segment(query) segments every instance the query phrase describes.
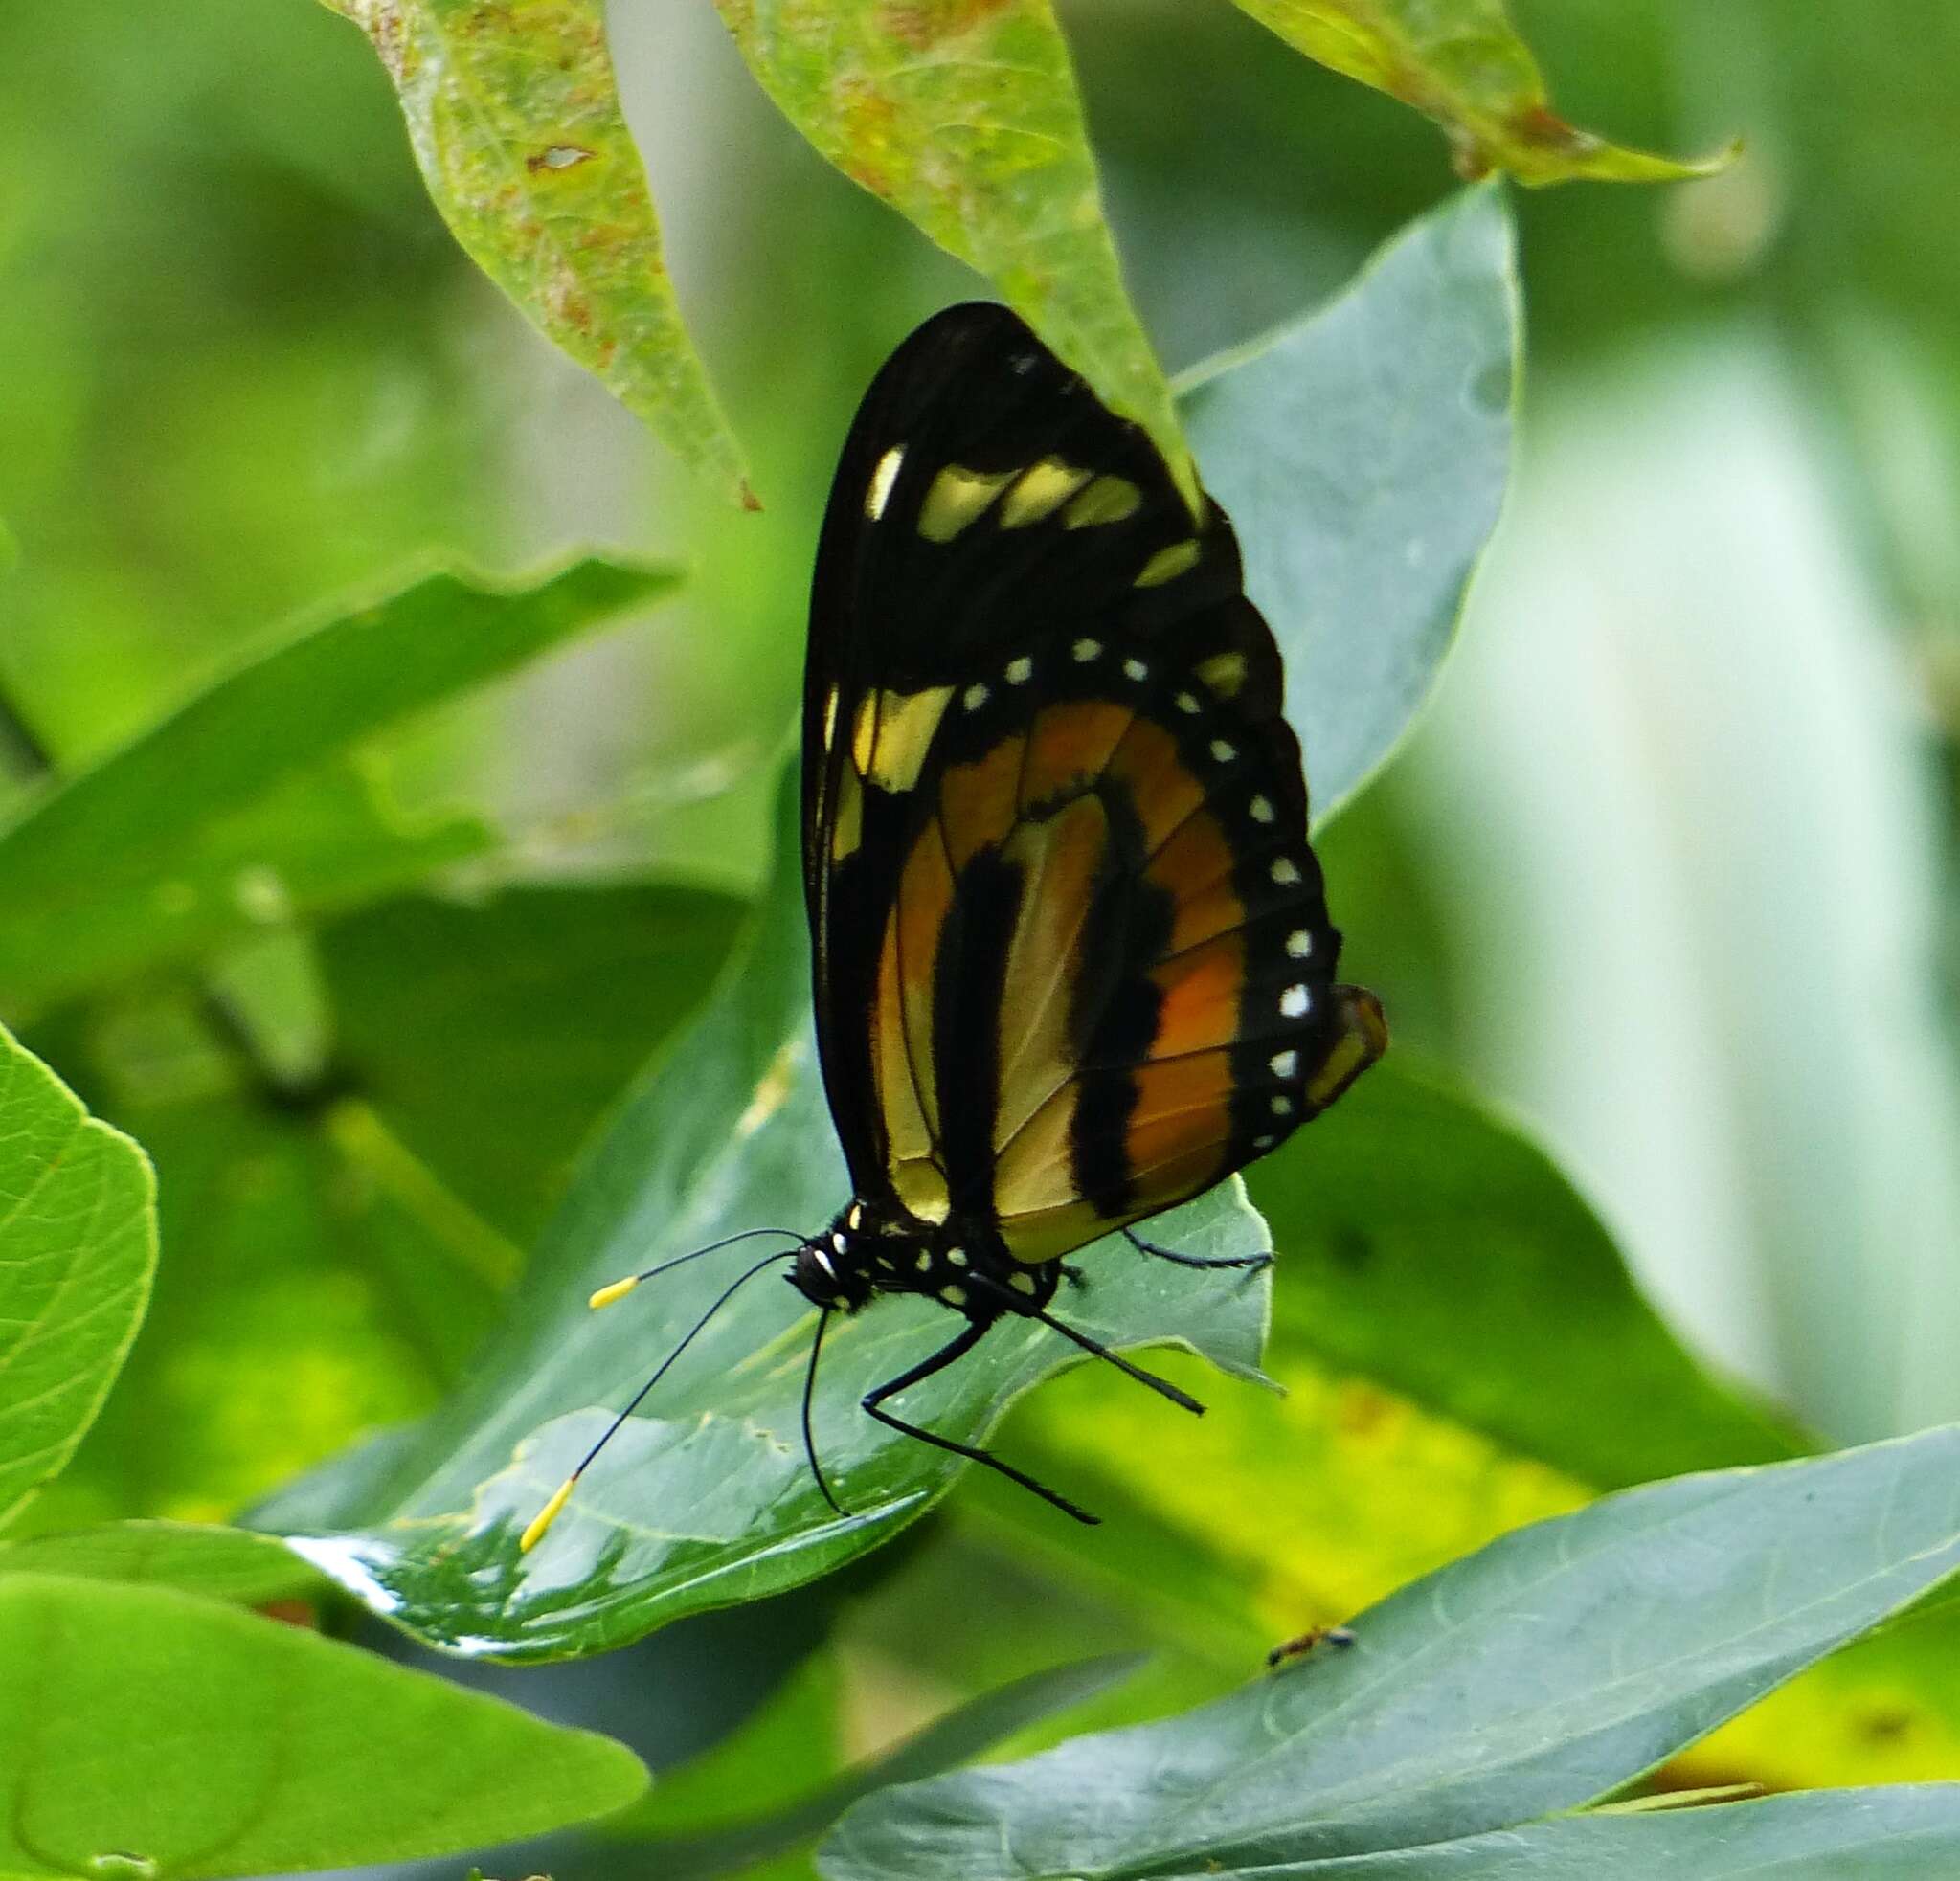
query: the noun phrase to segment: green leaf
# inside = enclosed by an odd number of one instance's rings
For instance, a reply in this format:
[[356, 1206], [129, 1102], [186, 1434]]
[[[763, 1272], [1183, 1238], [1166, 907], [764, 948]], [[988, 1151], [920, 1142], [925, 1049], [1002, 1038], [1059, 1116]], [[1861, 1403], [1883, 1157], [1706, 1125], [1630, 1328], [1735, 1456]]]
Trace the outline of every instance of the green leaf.
[[[319, 950], [345, 1074], [397, 1137], [472, 1208], [520, 1244], [529, 1244], [567, 1185], [576, 1153], [593, 1126], [656, 1047], [707, 994], [734, 942], [743, 908], [732, 897], [674, 885], [525, 887], [468, 904], [417, 897], [381, 904], [337, 922], [320, 936]], [[522, 1099], [512, 1102], [512, 1067], [521, 1067]]]
[[[1079, 1373], [1023, 1406], [1007, 1435], [1039, 1473], [1122, 1522], [1131, 1579], [1117, 1595], [1218, 1664], [1237, 1668], [1303, 1625], [1341, 1621], [1396, 1587], [1523, 1522], [1576, 1507], [1594, 1492], [1693, 1468], [1786, 1457], [1804, 1445], [1803, 1434], [1706, 1372], [1682, 1351], [1639, 1294], [1595, 1215], [1528, 1135], [1390, 1057], [1328, 1113], [1250, 1172], [1250, 1190], [1271, 1225], [1278, 1260], [1267, 1366], [1288, 1396], [1248, 1400], [1196, 1443], [1180, 1427], [1146, 1433], [1127, 1395]], [[1738, 1774], [1777, 1786], [1940, 1775], [1960, 1759], [1960, 1624], [1929, 1617], [1833, 1658], [1692, 1754], [1681, 1778]], [[1107, 1588], [1101, 1539], [1039, 1531], [1008, 1498], [981, 1495], [1001, 1543], [1039, 1548], [1055, 1567]]]
[[736, 445], [684, 325], [663, 258], [659, 224], [640, 157], [620, 111], [599, 0], [325, 0], [367, 33], [399, 95], [416, 157], [432, 198], [461, 245], [544, 335], [597, 376], [685, 462], [754, 507]]
[[53, 784], [22, 804], [0, 836], [0, 997], [24, 1006], [290, 918], [297, 910], [385, 890], [483, 844], [479, 826], [453, 822], [404, 831], [375, 805], [372, 779], [346, 768], [348, 750], [392, 724], [500, 676], [573, 636], [665, 595], [678, 580], [672, 571], [587, 559], [518, 589], [501, 590], [446, 572], [430, 576], [378, 604], [327, 619], [239, 663], [146, 731], [75, 776]]
[[1144, 425], [1190, 495], [1196, 491], [1168, 388], [1124, 290], [1099, 191], [1070, 57], [1049, 0], [991, 0], [991, 4], [823, 8], [790, 0], [717, 0], [720, 12], [754, 75], [791, 122], [833, 166], [898, 211], [945, 250], [980, 272], [1114, 411]]
[[1249, 1175], [1253, 1197], [1271, 1222], [1280, 1264], [1273, 1356], [1362, 1376], [1504, 1446], [1605, 1489], [1700, 1468], [1782, 1460], [1809, 1446], [1797, 1431], [1706, 1373], [1683, 1350], [1637, 1289], [1599, 1220], [1535, 1141], [1460, 1094], [1391, 1061]]
[[80, 1103], [45, 1065], [0, 1029], [0, 1523], [10, 1519], [39, 1487], [59, 1473], [101, 1409], [143, 1320], [156, 1257], [155, 1186], [148, 1162], [135, 1142], [89, 1116]]
[[1473, 178], [1499, 169], [1531, 186], [1572, 180], [1655, 182], [1711, 174], [1732, 161], [1738, 146], [1700, 161], [1679, 161], [1619, 146], [1568, 123], [1552, 111], [1537, 61], [1511, 24], [1502, 0], [1236, 0], [1244, 11], [1316, 61], [1410, 104], [1443, 126], [1459, 172]]
[[[1135, 1655], [1105, 1657], [1035, 1673], [957, 1707], [890, 1749], [844, 1773], [838, 1780], [781, 1808], [684, 1836], [635, 1837], [634, 1867], [666, 1881], [711, 1881], [714, 1876], [739, 1873], [810, 1844], [852, 1804], [885, 1787], [925, 1780], [959, 1766], [1033, 1723], [1077, 1706], [1128, 1677], [1142, 1662]], [[660, 1791], [639, 1809], [605, 1825], [608, 1835], [633, 1829], [635, 1817], [660, 1808]], [[780, 1762], [761, 1776], [773, 1787], [779, 1787]]]
[[832, 1881], [1046, 1876], [1183, 1875], [1409, 1849], [1522, 1825], [1579, 1806], [1629, 1782], [1814, 1661], [1960, 1572], [1960, 1427], [1829, 1457], [1675, 1480], [1615, 1496], [1513, 1534], [1404, 1590], [1356, 1622], [1354, 1646], [1316, 1653], [1208, 1707], [1158, 1724], [1072, 1741], [1037, 1758], [883, 1793], [851, 1811], [825, 1847], [821, 1863]]
[[0, 1544], [0, 1576], [22, 1573], [156, 1585], [250, 1606], [303, 1597], [322, 1586], [317, 1573], [274, 1538], [240, 1529], [163, 1521], [135, 1520]]
[[[1391, 1056], [1329, 1111], [1249, 1172], [1249, 1187], [1270, 1224], [1278, 1260], [1267, 1366], [1287, 1395], [1235, 1405], [1228, 1428], [1145, 1434], [1135, 1403], [1090, 1374], [1065, 1380], [1019, 1412], [1014, 1432], [1051, 1475], [1097, 1506], [1124, 1509], [1132, 1550], [1159, 1547], [1165, 1556], [1145, 1574], [1151, 1603], [1221, 1657], [1240, 1663], [1305, 1624], [1339, 1622], [1403, 1583], [1526, 1521], [1566, 1511], [1595, 1492], [1693, 1468], [1786, 1458], [1802, 1446], [1796, 1435], [1697, 1367], [1636, 1292], [1606, 1231], [1542, 1150], [1464, 1098], [1413, 1075]], [[1094, 1572], [1099, 1536], [1037, 1537]], [[1028, 1534], [1030, 1524], [1009, 1499], [986, 1496], [992, 1517]]]
[[[396, 1622], [451, 1648], [529, 1660], [616, 1646], [685, 1613], [772, 1593], [813, 1578], [894, 1534], [952, 1484], [957, 1460], [876, 1424], [857, 1408], [862, 1394], [943, 1344], [956, 1326], [937, 1302], [893, 1299], [830, 1329], [816, 1402], [817, 1438], [831, 1482], [852, 1514], [838, 1518], [821, 1499], [802, 1456], [798, 1405], [815, 1315], [776, 1279], [759, 1279], [718, 1314], [642, 1415], [630, 1419], [537, 1552], [522, 1557], [516, 1537], [610, 1421], [598, 1403], [624, 1400], [750, 1258], [753, 1246], [690, 1265], [595, 1321], [583, 1308], [595, 1287], [733, 1231], [783, 1224], [814, 1232], [848, 1199], [843, 1163], [815, 1068], [807, 996], [807, 942], [794, 817], [785, 814], [778, 864], [750, 949], [597, 1146], [528, 1270], [505, 1334], [391, 1476], [387, 1505], [364, 1510], [353, 1532], [298, 1536], [299, 1552]], [[1199, 1276], [1118, 1247], [1085, 1251], [1086, 1284], [1063, 1303], [1070, 1322], [1108, 1343], [1181, 1342], [1242, 1377], [1255, 1377], [1267, 1301], [1264, 1275]], [[907, 1412], [935, 1430], [972, 1442], [1008, 1402], [1078, 1355], [1047, 1328], [1004, 1321], [970, 1358], [908, 1396]], [[1165, 1232], [1192, 1252], [1246, 1254], [1265, 1247], [1265, 1230], [1233, 1181], [1166, 1221]]]
[[322, 1129], [338, 1111], [272, 1100], [181, 1011], [145, 1006], [75, 1026], [68, 1055], [104, 1088], [99, 1102], [147, 1143], [160, 1174], [164, 1261], [146, 1325], [118, 1387], [73, 1465], [35, 1514], [40, 1526], [72, 1528], [128, 1515], [215, 1521], [371, 1431], [427, 1411], [490, 1325], [496, 1293], [457, 1250]]
[[1413, 720], [1450, 646], [1471, 577], [1497, 521], [1508, 476], [1521, 339], [1521, 314], [1512, 222], [1502, 193], [1488, 186], [1459, 195], [1408, 225], [1334, 302], [1274, 335], [1205, 365], [1181, 384], [1181, 408], [1207, 486], [1234, 520], [1244, 555], [1248, 592], [1272, 623], [1286, 660], [1289, 716], [1301, 737], [1317, 819], [1324, 821], [1386, 759]]
[[1261, 1870], [1262, 1881], [1283, 1881], [1291, 1872], [1318, 1881], [1632, 1881], [1677, 1875], [1705, 1881], [1917, 1881], [1960, 1870], [1960, 1784], [1925, 1784], [1772, 1797], [1722, 1807], [1698, 1807], [1632, 1819], [1609, 1815], [1583, 1815], [1413, 1851]]
[[20, 1574], [0, 1578], [0, 1872], [24, 1878], [120, 1873], [153, 1881], [204, 1881], [451, 1853], [586, 1820], [629, 1803], [646, 1783], [643, 1766], [620, 1744], [541, 1721], [516, 1708], [296, 1627], [165, 1589]]

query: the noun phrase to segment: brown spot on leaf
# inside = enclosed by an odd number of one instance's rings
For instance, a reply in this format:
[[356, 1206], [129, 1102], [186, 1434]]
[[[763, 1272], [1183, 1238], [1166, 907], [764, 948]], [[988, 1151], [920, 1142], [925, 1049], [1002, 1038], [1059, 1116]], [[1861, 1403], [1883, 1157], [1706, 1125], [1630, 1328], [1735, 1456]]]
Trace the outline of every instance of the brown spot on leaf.
[[1012, 4], [1015, 0], [886, 0], [879, 12], [879, 26], [884, 33], [920, 50], [968, 33]]
[[579, 145], [552, 145], [526, 157], [526, 167], [531, 173], [563, 171], [594, 159], [597, 153]]

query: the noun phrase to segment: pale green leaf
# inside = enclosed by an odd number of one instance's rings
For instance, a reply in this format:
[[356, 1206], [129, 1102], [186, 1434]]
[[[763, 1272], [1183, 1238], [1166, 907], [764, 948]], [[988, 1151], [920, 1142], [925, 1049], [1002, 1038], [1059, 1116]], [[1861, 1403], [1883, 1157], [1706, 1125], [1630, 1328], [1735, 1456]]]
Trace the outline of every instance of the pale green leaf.
[[1521, 342], [1521, 311], [1511, 217], [1501, 193], [1488, 187], [1464, 192], [1408, 226], [1334, 302], [1289, 327], [1199, 368], [1181, 384], [1181, 409], [1207, 487], [1234, 521], [1245, 562], [1247, 591], [1273, 627], [1286, 661], [1288, 714], [1301, 738], [1316, 817], [1324, 822], [1386, 759], [1414, 719], [1451, 645], [1469, 583], [1497, 522], [1508, 479]]
[[[1960, 1427], [1824, 1458], [1684, 1478], [1610, 1497], [1575, 1513], [1516, 1532], [1406, 1589], [1355, 1621], [1353, 1646], [1318, 1651], [1207, 1707], [1157, 1724], [1074, 1740], [1033, 1759], [883, 1793], [848, 1814], [826, 1846], [822, 1865], [834, 1881], [1023, 1881], [1028, 1874], [1100, 1877], [1208, 1873], [1405, 1850], [1532, 1823], [1599, 1799], [1633, 1780], [1814, 1661], [1950, 1579], [1960, 1565]], [[1690, 1819], [1623, 1818], [1628, 1833]]]

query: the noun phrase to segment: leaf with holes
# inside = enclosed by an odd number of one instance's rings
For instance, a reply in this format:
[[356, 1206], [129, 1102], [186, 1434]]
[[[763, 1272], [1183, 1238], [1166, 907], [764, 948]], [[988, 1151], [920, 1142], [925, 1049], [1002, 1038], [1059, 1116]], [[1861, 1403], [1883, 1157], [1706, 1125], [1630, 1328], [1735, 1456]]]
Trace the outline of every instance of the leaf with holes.
[[11, 1517], [39, 1486], [58, 1474], [101, 1407], [144, 1316], [156, 1257], [155, 1185], [147, 1160], [135, 1142], [93, 1118], [46, 1066], [0, 1029], [0, 1523]]
[[597, 376], [685, 462], [752, 506], [738, 451], [684, 325], [663, 257], [659, 224], [640, 157], [620, 112], [599, 0], [326, 0], [367, 33], [398, 93], [416, 157], [433, 200], [461, 245], [547, 337]]
[[1531, 186], [1572, 180], [1656, 182], [1710, 174], [1733, 160], [1734, 147], [1701, 161], [1679, 161], [1620, 146], [1568, 123], [1552, 110], [1536, 60], [1510, 22], [1503, 0], [1236, 0], [1243, 10], [1291, 45], [1320, 63], [1408, 103], [1443, 126], [1459, 171], [1474, 178], [1499, 169]]

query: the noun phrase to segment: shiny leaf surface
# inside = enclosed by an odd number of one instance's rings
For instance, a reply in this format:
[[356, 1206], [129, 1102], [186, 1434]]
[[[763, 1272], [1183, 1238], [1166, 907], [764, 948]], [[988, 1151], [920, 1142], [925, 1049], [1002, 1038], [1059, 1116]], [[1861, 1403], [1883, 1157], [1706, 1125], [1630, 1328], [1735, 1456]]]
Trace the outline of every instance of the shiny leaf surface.
[[[597, 1148], [529, 1266], [504, 1337], [392, 1469], [384, 1494], [349, 1513], [345, 1532], [296, 1536], [299, 1552], [389, 1617], [453, 1649], [518, 1658], [550, 1657], [618, 1644], [685, 1613], [799, 1584], [894, 1533], [952, 1484], [957, 1460], [872, 1422], [857, 1399], [946, 1342], [957, 1325], [937, 1302], [891, 1299], [830, 1329], [816, 1402], [816, 1436], [825, 1469], [850, 1515], [837, 1517], [821, 1499], [802, 1455], [798, 1410], [815, 1314], [773, 1274], [759, 1274], [710, 1324], [642, 1414], [628, 1421], [541, 1547], [521, 1557], [517, 1537], [610, 1420], [599, 1403], [623, 1401], [756, 1253], [753, 1244], [689, 1265], [594, 1320], [584, 1301], [601, 1284], [732, 1232], [779, 1224], [814, 1232], [847, 1200], [843, 1167], [816, 1072], [809, 1022], [801, 890], [792, 818], [784, 817], [781, 858], [749, 946], [698, 1022], [681, 1036]], [[1264, 1274], [1204, 1275], [1143, 1259], [1119, 1242], [1082, 1254], [1083, 1282], [1056, 1310], [1086, 1333], [1121, 1346], [1176, 1341], [1243, 1377], [1255, 1377], [1268, 1304]], [[1000, 1324], [974, 1355], [905, 1399], [906, 1415], [938, 1431], [972, 1442], [1010, 1400], [1077, 1355], [1056, 1333], [1032, 1323]], [[1189, 1252], [1245, 1254], [1264, 1249], [1265, 1228], [1231, 1182], [1164, 1222], [1164, 1233]]]

